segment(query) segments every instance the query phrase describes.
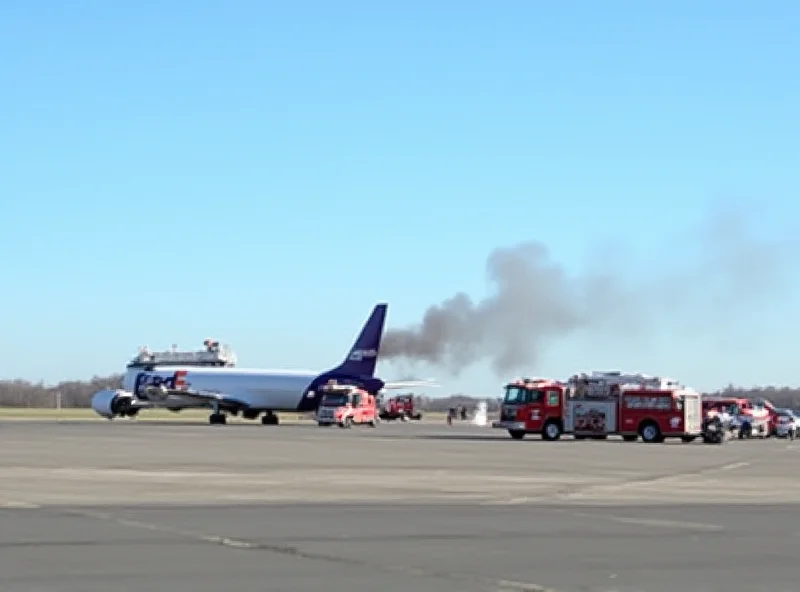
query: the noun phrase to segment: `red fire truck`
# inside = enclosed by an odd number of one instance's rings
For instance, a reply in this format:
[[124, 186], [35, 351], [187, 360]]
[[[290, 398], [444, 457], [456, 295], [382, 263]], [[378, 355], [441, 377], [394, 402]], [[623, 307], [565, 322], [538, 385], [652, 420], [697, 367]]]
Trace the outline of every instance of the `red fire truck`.
[[506, 385], [500, 421], [492, 423], [494, 428], [506, 429], [513, 439], [522, 439], [527, 434], [541, 434], [544, 440], [557, 440], [564, 434], [571, 434], [577, 439], [593, 438], [604, 439], [609, 435], [621, 435], [624, 440], [633, 442], [639, 438], [648, 443], [662, 442], [667, 438], [681, 438], [685, 443], [695, 440], [702, 432], [701, 394], [670, 379], [639, 374], [624, 374], [620, 372], [592, 372], [575, 375], [565, 382], [544, 378], [522, 378]]
[[387, 400], [380, 411], [380, 418], [385, 421], [402, 420], [400, 421], [417, 420], [422, 420], [422, 413], [417, 409], [415, 399], [413, 395], [398, 395]]

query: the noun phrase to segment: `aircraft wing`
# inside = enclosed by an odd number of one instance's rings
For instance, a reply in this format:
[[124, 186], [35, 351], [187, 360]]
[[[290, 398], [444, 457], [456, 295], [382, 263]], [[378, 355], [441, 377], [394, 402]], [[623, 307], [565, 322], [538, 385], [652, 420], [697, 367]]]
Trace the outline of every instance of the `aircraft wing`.
[[160, 397], [173, 396], [185, 397], [209, 402], [214, 401], [228, 406], [239, 407], [248, 407], [245, 403], [222, 392], [205, 390], [181, 389], [171, 389], [162, 385], [158, 387], [149, 387], [146, 392], [151, 395], [155, 394]]
[[385, 382], [383, 389], [388, 390], [395, 390], [413, 388], [435, 387], [437, 388], [441, 385], [429, 380], [410, 380], [408, 381], [399, 381]]

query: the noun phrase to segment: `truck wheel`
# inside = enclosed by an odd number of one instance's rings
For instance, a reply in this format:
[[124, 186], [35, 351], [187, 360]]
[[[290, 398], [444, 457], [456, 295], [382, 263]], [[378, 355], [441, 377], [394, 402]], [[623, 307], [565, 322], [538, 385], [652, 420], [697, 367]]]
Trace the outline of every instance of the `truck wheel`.
[[545, 424], [542, 434], [543, 440], [552, 441], [558, 440], [561, 435], [561, 428], [558, 422], [551, 420]]
[[349, 416], [344, 418], [342, 422], [339, 424], [340, 428], [346, 429], [350, 429], [352, 426], [352, 417]]
[[520, 440], [524, 438], [526, 434], [526, 432], [522, 430], [509, 430], [509, 433], [512, 438], [516, 440]]
[[648, 421], [643, 424], [640, 428], [640, 434], [644, 443], [658, 443], [663, 441], [659, 427], [654, 422]]
[[376, 428], [378, 425], [379, 421], [377, 417], [374, 418], [368, 422], [368, 425], [373, 428]]

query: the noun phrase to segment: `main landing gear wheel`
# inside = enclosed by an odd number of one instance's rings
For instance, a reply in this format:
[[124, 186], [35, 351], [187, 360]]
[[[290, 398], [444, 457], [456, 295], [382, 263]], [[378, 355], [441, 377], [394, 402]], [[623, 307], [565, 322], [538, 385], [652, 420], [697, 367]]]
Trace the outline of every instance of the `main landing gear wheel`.
[[269, 412], [262, 416], [261, 421], [262, 425], [279, 425], [279, 420], [278, 416], [273, 413]]
[[226, 416], [221, 413], [212, 413], [209, 417], [209, 425], [226, 425]]

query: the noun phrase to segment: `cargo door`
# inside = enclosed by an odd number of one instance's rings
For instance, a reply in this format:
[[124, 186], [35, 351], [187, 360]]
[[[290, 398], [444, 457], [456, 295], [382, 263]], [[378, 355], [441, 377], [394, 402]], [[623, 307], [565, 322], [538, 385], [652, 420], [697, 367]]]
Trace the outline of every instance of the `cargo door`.
[[690, 397], [685, 397], [684, 406], [684, 430], [688, 433], [697, 433], [701, 432], [702, 422], [702, 403], [699, 397]]
[[573, 433], [577, 435], [593, 436], [606, 435], [616, 433], [617, 427], [616, 400], [604, 401], [581, 399], [574, 399], [569, 401], [567, 408], [567, 423]]

